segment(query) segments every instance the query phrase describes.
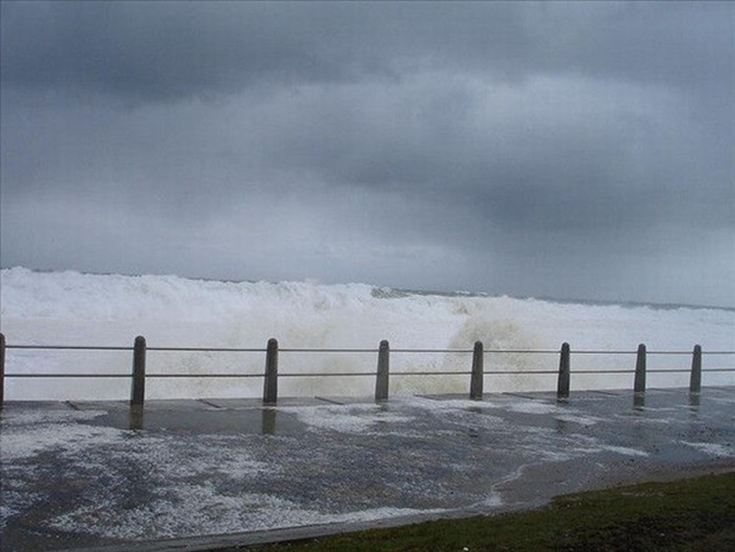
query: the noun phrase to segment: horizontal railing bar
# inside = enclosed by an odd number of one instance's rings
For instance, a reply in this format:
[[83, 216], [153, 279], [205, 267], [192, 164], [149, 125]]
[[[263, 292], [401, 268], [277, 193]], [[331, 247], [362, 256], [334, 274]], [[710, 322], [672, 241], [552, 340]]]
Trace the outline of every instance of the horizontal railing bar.
[[23, 349], [46, 350], [103, 350], [126, 351], [132, 351], [134, 347], [126, 346], [89, 346], [55, 345], [14, 345], [8, 344], [5, 349]]
[[651, 351], [647, 351], [648, 356], [649, 355], [692, 355], [692, 351], [657, 351], [653, 350]]
[[439, 354], [466, 354], [474, 352], [472, 349], [429, 349], [407, 348], [398, 348], [396, 349], [390, 349], [390, 353], [413, 354], [413, 353], [420, 354], [430, 354], [434, 353]]
[[[69, 378], [73, 377], [86, 378], [130, 378], [132, 374], [121, 374], [115, 373], [111, 374], [67, 373], [52, 374], [20, 373], [6, 373], [5, 378]], [[261, 378], [264, 374], [232, 374], [224, 373], [202, 374], [177, 374], [146, 374], [145, 378]], [[373, 372], [334, 372], [332, 373], [280, 373], [279, 376], [287, 377], [372, 376], [377, 374]], [[409, 375], [472, 375], [470, 371], [397, 371], [390, 374], [400, 376]], [[534, 374], [557, 374], [558, 370], [527, 370], [523, 371], [485, 371], [483, 375]], [[634, 373], [636, 370], [572, 370], [571, 374], [601, 374]], [[648, 369], [648, 373], [689, 373], [690, 369]], [[703, 368], [702, 372], [735, 372], [735, 368]]]
[[504, 371], [495, 371], [489, 370], [484, 372], [484, 375], [488, 375], [499, 374], [503, 375], [512, 374], [558, 374], [558, 370], [537, 370], [515, 371], [508, 370]]
[[130, 373], [126, 374], [90, 374], [86, 373], [72, 374], [68, 373], [54, 374], [48, 374], [40, 373], [42, 374], [28, 373], [7, 373], [3, 376], [6, 378], [70, 378], [74, 377], [83, 378], [130, 378], [132, 377]]
[[260, 378], [264, 377], [264, 374], [230, 374], [224, 373], [202, 374], [177, 374], [146, 374], [145, 378]]
[[692, 371], [689, 369], [648, 369], [647, 372], [652, 373], [689, 373]]
[[[582, 354], [603, 355], [607, 354], [614, 355], [618, 355], [629, 354], [633, 355], [637, 354], [637, 351], [609, 350], [610, 351], [600, 350], [577, 350], [571, 349], [570, 354]], [[692, 351], [662, 351], [650, 350], [646, 352], [649, 355], [692, 355]], [[721, 353], [730, 354], [727, 352], [713, 351], [708, 354], [717, 354]]]
[[472, 371], [415, 371], [397, 371], [393, 372], [389, 372], [391, 376], [403, 376], [426, 375], [434, 376], [443, 375], [471, 375]]
[[337, 376], [338, 377], [361, 376], [376, 376], [376, 372], [349, 372], [327, 373], [282, 373], [278, 372], [278, 377], [331, 377]]
[[[577, 350], [571, 349], [570, 354], [591, 354], [595, 355], [600, 354], [600, 355], [609, 354], [637, 354], [637, 351], [630, 351], [612, 350], [608, 351], [602, 350]], [[657, 351], [647, 351], [647, 355], [692, 355], [692, 351]], [[703, 355], [709, 354], [710, 355], [735, 355], [735, 351], [711, 351], [701, 350]]]
[[735, 371], [735, 368], [704, 368], [703, 367], [702, 372], [724, 372]]
[[147, 347], [147, 351], [170, 352], [266, 352], [266, 348], [219, 348], [197, 347]]
[[378, 353], [378, 349], [355, 349], [343, 348], [345, 349], [337, 348], [279, 348], [279, 353], [333, 353]]
[[[52, 350], [95, 350], [132, 351], [133, 347], [128, 346], [66, 345], [20, 344], [7, 344], [5, 349]], [[210, 347], [147, 347], [147, 351], [176, 352], [266, 352], [266, 348]], [[278, 352], [293, 353], [299, 352], [308, 353], [377, 353], [379, 349], [371, 348], [280, 348]], [[393, 348], [391, 353], [412, 353], [465, 354], [472, 353], [473, 349], [434, 349], [412, 348]], [[558, 354], [560, 350], [554, 349], [485, 349], [483, 354]], [[585, 354], [598, 355], [637, 354], [636, 350], [577, 350], [571, 349], [571, 354]], [[691, 355], [692, 351], [661, 350], [663, 351], [649, 350], [646, 354], [653, 355]], [[735, 355], [735, 351], [712, 351], [702, 350], [702, 355]]]
[[627, 370], [620, 369], [622, 370], [572, 370], [571, 373], [574, 374], [614, 374], [621, 373], [619, 374], [628, 373], [635, 373], [635, 370]]
[[560, 350], [536, 350], [520, 349], [516, 350], [512, 349], [486, 349], [482, 352], [485, 354], [559, 354]]
[[[570, 354], [595, 355], [633, 355], [637, 354], [637, 351], [617, 350], [578, 350], [570, 349]], [[687, 353], [691, 355], [691, 352]]]

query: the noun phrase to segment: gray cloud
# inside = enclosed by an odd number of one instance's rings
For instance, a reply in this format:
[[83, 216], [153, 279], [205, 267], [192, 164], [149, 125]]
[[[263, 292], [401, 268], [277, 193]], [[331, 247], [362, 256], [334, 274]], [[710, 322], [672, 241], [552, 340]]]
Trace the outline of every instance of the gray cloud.
[[665, 82], [686, 88], [717, 87], [723, 92], [731, 66], [733, 8], [726, 3], [678, 3], [664, 7], [653, 4], [604, 4], [594, 5], [510, 3], [445, 4], [327, 3], [191, 3], [152, 2], [144, 6], [127, 2], [15, 2], [3, 4], [3, 80], [8, 86], [85, 88], [141, 101], [233, 92], [249, 85], [331, 82], [351, 82], [380, 77], [399, 80], [412, 72], [433, 69], [481, 73], [512, 81], [538, 74], [572, 73], [642, 82]]
[[729, 4], [448, 4], [60, 3], [2, 3], [2, 264], [106, 271], [167, 272], [227, 278], [317, 278], [327, 281], [358, 280], [407, 287], [469, 288], [517, 294], [735, 304], [734, 86], [735, 80], [734, 8]]

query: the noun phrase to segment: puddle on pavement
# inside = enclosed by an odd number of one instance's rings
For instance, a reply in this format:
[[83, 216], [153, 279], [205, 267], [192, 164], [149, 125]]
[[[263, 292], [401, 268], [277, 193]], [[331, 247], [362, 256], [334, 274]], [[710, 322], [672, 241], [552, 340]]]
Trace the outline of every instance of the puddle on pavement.
[[150, 410], [132, 408], [128, 410], [110, 411], [85, 423], [95, 425], [134, 430], [160, 431], [219, 434], [301, 434], [307, 429], [293, 414], [269, 408], [264, 408], [241, 410], [214, 410], [190, 411], [154, 409]]

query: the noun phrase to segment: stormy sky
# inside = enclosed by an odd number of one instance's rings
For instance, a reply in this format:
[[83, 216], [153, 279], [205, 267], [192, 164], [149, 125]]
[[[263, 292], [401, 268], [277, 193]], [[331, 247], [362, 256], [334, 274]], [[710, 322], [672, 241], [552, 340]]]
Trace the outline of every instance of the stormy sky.
[[357, 281], [389, 286], [574, 298], [735, 305], [735, 3], [479, 3], [467, 4], [34, 2], [1, 3], [1, 265], [103, 272], [164, 273], [227, 279], [315, 279], [325, 283]]

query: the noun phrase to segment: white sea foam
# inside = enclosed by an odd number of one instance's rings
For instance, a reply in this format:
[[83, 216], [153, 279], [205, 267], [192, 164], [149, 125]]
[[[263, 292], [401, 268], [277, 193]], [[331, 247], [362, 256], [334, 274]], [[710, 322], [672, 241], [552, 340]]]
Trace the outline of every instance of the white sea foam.
[[[363, 284], [321, 285], [309, 282], [241, 283], [195, 280], [171, 276], [88, 275], [74, 272], [40, 273], [21, 268], [0, 270], [0, 318], [8, 343], [99, 345], [131, 345], [135, 335], [144, 334], [150, 346], [233, 347], [264, 347], [268, 337], [278, 337], [281, 347], [376, 347], [380, 339], [389, 339], [393, 348], [468, 348], [478, 338], [490, 349], [558, 348], [562, 341], [569, 341], [574, 349], [633, 349], [642, 341], [651, 349], [689, 349], [698, 342], [706, 349], [734, 349], [735, 314], [733, 310], [585, 305], [500, 297], [395, 293]], [[8, 350], [7, 372], [62, 372], [129, 373], [131, 360], [130, 352], [99, 352]], [[128, 379], [52, 380], [8, 379], [6, 399], [122, 399], [130, 393]], [[149, 352], [148, 372], [205, 373], [209, 372], [262, 373], [263, 353], [189, 353]], [[147, 395], [152, 398], [215, 397], [252, 397], [260, 395], [262, 384], [259, 379], [170, 379], [148, 380]], [[343, 372], [375, 370], [374, 354], [281, 354], [280, 369], [290, 372]], [[280, 395], [369, 395], [375, 382], [370, 377], [336, 377], [332, 378], [284, 378], [279, 384]], [[465, 393], [468, 385], [467, 376], [409, 377], [391, 377], [391, 394], [432, 393]], [[470, 355], [403, 355], [391, 355], [391, 370], [468, 370]], [[491, 354], [486, 357], [486, 370], [556, 369], [556, 355]], [[487, 375], [486, 388], [494, 390], [553, 389], [556, 379], [551, 375]], [[632, 368], [633, 357], [572, 356], [572, 369]], [[614, 376], [578, 375], [571, 378], [574, 388], [629, 387], [630, 374]], [[688, 368], [688, 356], [650, 356], [649, 368]], [[648, 385], [687, 385], [689, 376], [651, 373]], [[728, 373], [707, 373], [705, 384], [726, 383], [732, 378]], [[731, 365], [733, 357], [705, 357], [705, 363], [720, 361]]]
[[586, 427], [590, 426], [595, 425], [600, 422], [606, 421], [606, 419], [604, 418], [593, 416], [577, 414], [564, 414], [560, 415], [556, 415], [554, 418], [559, 421], [578, 424]]
[[689, 446], [709, 455], [720, 457], [730, 457], [735, 456], [735, 450], [733, 447], [715, 443], [699, 442], [690, 442], [681, 440], [680, 443]]
[[[74, 412], [48, 411], [48, 417], [21, 414], [13, 418], [3, 416], [3, 430], [0, 436], [0, 462], [7, 463], [34, 456], [40, 452], [53, 451], [57, 453], [76, 452], [80, 449], [113, 442], [121, 442], [125, 437], [125, 431], [105, 426], [95, 426], [76, 423], [104, 414], [104, 412]], [[60, 420], [49, 424], [51, 417], [59, 413]]]
[[409, 425], [415, 419], [411, 416], [403, 416], [381, 410], [380, 406], [372, 405], [342, 406], [329, 406], [284, 407], [280, 410], [294, 413], [303, 424], [318, 430], [329, 430], [346, 433], [364, 433], [378, 424], [396, 423]]
[[253, 493], [227, 495], [218, 491], [210, 484], [179, 485], [173, 489], [166, 489], [165, 495], [142, 506], [122, 512], [101, 510], [97, 505], [78, 508], [51, 521], [50, 526], [67, 531], [86, 531], [108, 537], [127, 539], [150, 538], [151, 534], [160, 537], [180, 537], [190, 535], [217, 534], [333, 523], [365, 522], [396, 517], [433, 514], [444, 512], [439, 509], [420, 510], [406, 508], [384, 507], [342, 513], [324, 512], [306, 508], [292, 501], [272, 495]]
[[599, 445], [598, 448], [603, 451], [607, 451], [612, 452], [623, 455], [630, 456], [648, 457], [650, 453], [638, 449], [627, 447], [607, 445]]

